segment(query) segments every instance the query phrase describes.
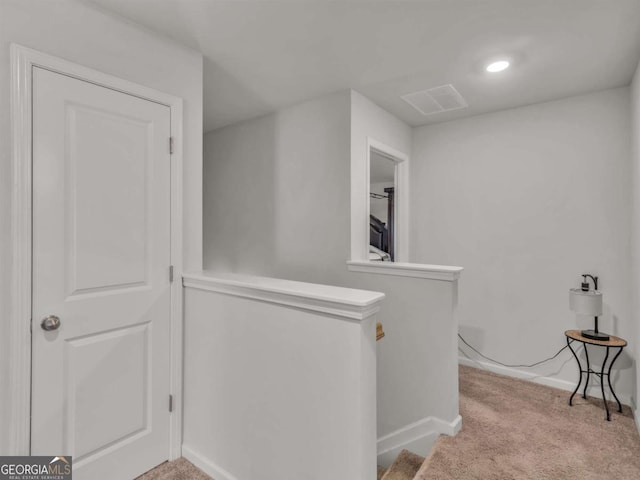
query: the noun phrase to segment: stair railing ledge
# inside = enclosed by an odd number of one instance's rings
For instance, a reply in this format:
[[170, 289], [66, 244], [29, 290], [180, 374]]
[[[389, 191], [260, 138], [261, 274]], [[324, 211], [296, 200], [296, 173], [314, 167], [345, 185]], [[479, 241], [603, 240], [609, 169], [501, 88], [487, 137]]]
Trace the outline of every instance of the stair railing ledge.
[[336, 317], [354, 321], [362, 321], [374, 315], [379, 311], [381, 302], [385, 297], [384, 293], [327, 285], [315, 284], [274, 278], [239, 274], [221, 273], [210, 271], [183, 274], [183, 287], [235, 296], [322, 313]]
[[355, 272], [421, 278], [435, 280], [452, 282], [457, 280], [464, 269], [463, 267], [398, 262], [382, 262], [360, 261], [347, 261], [347, 267], [349, 271]]

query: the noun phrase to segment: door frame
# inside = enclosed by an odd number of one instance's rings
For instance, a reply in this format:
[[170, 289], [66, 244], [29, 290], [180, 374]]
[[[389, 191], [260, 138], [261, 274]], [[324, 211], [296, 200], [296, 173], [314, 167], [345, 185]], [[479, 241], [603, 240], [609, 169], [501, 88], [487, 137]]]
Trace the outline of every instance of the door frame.
[[168, 459], [181, 457], [182, 431], [182, 341], [183, 337], [182, 314], [182, 279], [183, 267], [182, 255], [183, 231], [182, 185], [183, 171], [183, 99], [16, 44], [11, 44], [11, 87], [12, 165], [12, 298], [9, 322], [9, 363], [10, 375], [8, 386], [10, 393], [9, 418], [11, 455], [29, 455], [31, 439], [31, 394], [32, 252], [32, 73], [35, 66], [170, 107], [170, 124], [173, 147], [171, 158], [170, 214], [171, 218], [170, 253], [175, 279], [171, 285], [170, 389], [173, 396], [173, 410], [170, 416], [170, 435]]
[[[406, 153], [402, 152], [371, 137], [367, 137], [366, 142], [367, 149], [366, 153], [365, 178], [364, 187], [366, 209], [364, 213], [364, 223], [360, 226], [364, 234], [365, 242], [361, 247], [365, 261], [369, 261], [368, 247], [369, 243], [370, 188], [370, 175], [371, 155], [372, 149], [394, 163], [395, 213], [394, 239], [395, 257], [395, 262], [409, 262], [409, 175], [408, 171], [409, 163], [409, 157]], [[352, 218], [352, 230], [354, 227], [354, 223]]]

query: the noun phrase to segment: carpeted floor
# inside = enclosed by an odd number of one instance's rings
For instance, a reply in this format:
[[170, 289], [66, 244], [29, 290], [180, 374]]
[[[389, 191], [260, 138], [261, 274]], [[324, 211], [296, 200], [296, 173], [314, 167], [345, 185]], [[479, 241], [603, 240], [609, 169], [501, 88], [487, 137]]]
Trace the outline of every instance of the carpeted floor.
[[170, 462], [166, 462], [137, 478], [136, 480], [213, 480], [209, 476], [200, 470], [184, 458], [180, 458]]
[[[416, 476], [414, 480], [640, 480], [640, 438], [629, 408], [625, 406], [621, 415], [612, 405], [612, 421], [607, 423], [601, 399], [595, 398], [584, 399], [576, 394], [573, 408], [568, 405], [569, 392], [487, 372], [483, 370], [460, 366], [460, 409], [463, 420], [462, 431], [455, 437], [441, 437]], [[136, 480], [212, 480], [184, 458], [171, 462], [166, 462]]]
[[463, 418], [463, 430], [455, 437], [440, 437], [431, 454], [416, 476], [416, 480], [607, 480], [640, 480], [640, 439], [630, 409], [625, 406], [621, 415], [613, 406], [611, 421], [607, 423], [601, 399], [574, 397], [574, 407], [567, 405], [570, 392], [498, 375], [478, 369], [460, 366], [460, 411]]

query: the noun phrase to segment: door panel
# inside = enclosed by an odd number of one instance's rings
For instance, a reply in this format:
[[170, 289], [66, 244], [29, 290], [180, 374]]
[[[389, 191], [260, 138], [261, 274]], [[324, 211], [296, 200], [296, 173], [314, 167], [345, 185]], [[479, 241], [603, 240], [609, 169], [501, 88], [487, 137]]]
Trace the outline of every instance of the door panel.
[[[75, 479], [128, 479], [136, 476], [169, 458], [170, 288], [168, 270], [170, 263], [170, 108], [159, 104], [43, 69], [33, 68], [33, 196], [32, 455], [73, 455]], [[39, 326], [42, 317], [57, 315], [62, 322], [58, 330], [46, 331]]]
[[150, 219], [147, 197], [151, 156], [154, 147], [148, 143], [153, 139], [152, 124], [102, 111], [71, 104], [67, 106], [67, 134], [69, 138], [69, 153], [67, 159], [65, 183], [71, 187], [65, 190], [68, 216], [66, 237], [71, 239], [67, 246], [68, 252], [69, 295], [90, 291], [107, 290], [146, 284], [149, 276], [149, 248], [147, 234]]
[[68, 448], [75, 444], [74, 462], [84, 461], [87, 456], [100, 451], [104, 445], [113, 445], [127, 440], [134, 435], [148, 432], [151, 426], [150, 413], [149, 339], [151, 327], [148, 323], [108, 332], [103, 332], [65, 342], [65, 361], [68, 366], [65, 387], [68, 400], [65, 422], [69, 434]]

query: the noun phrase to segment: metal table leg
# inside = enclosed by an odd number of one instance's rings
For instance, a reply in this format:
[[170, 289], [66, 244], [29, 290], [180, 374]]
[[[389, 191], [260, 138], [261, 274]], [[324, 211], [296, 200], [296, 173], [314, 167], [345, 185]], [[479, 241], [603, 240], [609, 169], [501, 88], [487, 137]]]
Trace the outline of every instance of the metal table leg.
[[610, 390], [614, 397], [617, 403], [618, 407], [618, 412], [622, 412], [622, 407], [621, 403], [616, 395], [611, 383], [611, 372], [613, 365], [616, 361], [619, 355], [621, 354], [624, 347], [619, 347], [619, 349], [617, 353], [611, 362], [609, 366], [608, 373], [607, 372], [608, 383]]
[[606, 350], [606, 354], [604, 359], [602, 365], [600, 376], [601, 389], [604, 406], [606, 411], [607, 421], [610, 421], [610, 414], [607, 401], [604, 390], [604, 386], [605, 366], [609, 356], [609, 348], [607, 345]]
[[579, 389], [582, 381], [582, 376], [583, 372], [580, 361], [574, 350], [571, 345], [572, 341], [567, 337], [567, 344], [577, 362], [579, 370], [579, 381], [576, 387], [569, 400], [569, 405], [572, 406], [572, 401], [576, 393]]
[[584, 350], [586, 358], [587, 365], [586, 372], [586, 381], [583, 392], [583, 398], [586, 399], [587, 397], [586, 393], [589, 382], [591, 370], [590, 366], [590, 362], [588, 352], [587, 344], [585, 342], [584, 346]]

